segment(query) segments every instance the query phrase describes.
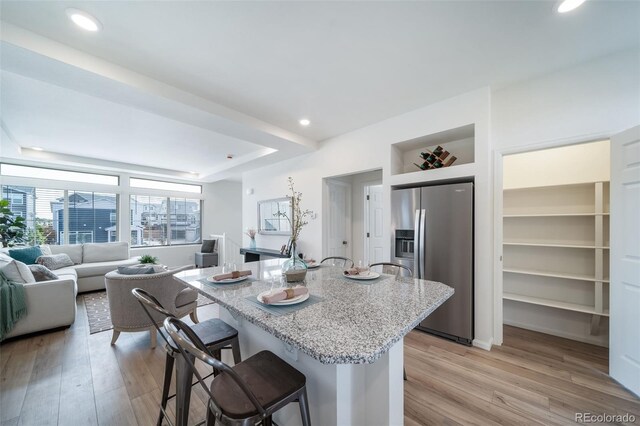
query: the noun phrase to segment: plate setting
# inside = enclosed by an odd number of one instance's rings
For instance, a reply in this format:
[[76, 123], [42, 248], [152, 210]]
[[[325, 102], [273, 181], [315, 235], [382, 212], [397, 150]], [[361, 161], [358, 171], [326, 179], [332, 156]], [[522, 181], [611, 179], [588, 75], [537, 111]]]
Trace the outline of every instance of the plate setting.
[[268, 290], [261, 293], [256, 296], [256, 298], [261, 304], [271, 306], [282, 306], [293, 305], [301, 303], [307, 300], [310, 296], [308, 292], [302, 295], [297, 296], [293, 298], [280, 301], [269, 304], [265, 303], [262, 298], [263, 296], [268, 294], [273, 293], [280, 291], [285, 290], [285, 288], [277, 288], [279, 289]]
[[216, 284], [227, 284], [236, 283], [242, 281], [243, 281], [249, 278], [249, 276], [244, 276], [236, 278], [231, 278], [220, 280], [216, 280], [211, 276], [206, 278], [207, 281]]
[[376, 272], [370, 271], [369, 272], [358, 274], [360, 275], [351, 275], [345, 274], [343, 273], [344, 277], [355, 280], [372, 280], [377, 278], [380, 277], [380, 274]]

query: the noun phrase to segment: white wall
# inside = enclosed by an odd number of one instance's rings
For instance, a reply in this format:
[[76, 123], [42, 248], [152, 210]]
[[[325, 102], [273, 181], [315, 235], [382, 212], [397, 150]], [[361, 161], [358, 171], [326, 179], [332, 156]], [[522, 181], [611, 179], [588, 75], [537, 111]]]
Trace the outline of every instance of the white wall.
[[[490, 117], [490, 91], [486, 88], [471, 92], [425, 107], [325, 141], [316, 152], [244, 173], [243, 178], [243, 227], [255, 227], [257, 223], [257, 201], [287, 195], [287, 176], [293, 176], [298, 191], [303, 192], [303, 207], [314, 210], [319, 215], [302, 231], [299, 244], [301, 252], [322, 253], [322, 228], [323, 178], [351, 174], [378, 169], [383, 169], [382, 178], [385, 195], [385, 233], [390, 233], [390, 194], [391, 144], [475, 123], [476, 164], [475, 172], [476, 204], [475, 208], [476, 222], [476, 300], [475, 323], [476, 344], [489, 348], [492, 340], [493, 318], [492, 243], [492, 189], [490, 176], [491, 154], [489, 147]], [[277, 249], [287, 241], [287, 237], [259, 235], [257, 243], [261, 246]], [[385, 244], [385, 257], [389, 258], [390, 253], [389, 240]], [[249, 195], [244, 191], [253, 189], [253, 194]]]
[[219, 181], [214, 183], [204, 184], [203, 189], [204, 204], [203, 211], [203, 236], [206, 237], [211, 234], [219, 234], [226, 233], [229, 240], [240, 245], [243, 240], [242, 213], [242, 183], [238, 181]]
[[640, 122], [640, 50], [634, 49], [621, 52], [535, 79], [517, 84], [492, 93], [492, 141], [495, 149], [504, 150], [562, 140], [575, 141], [581, 138], [586, 141], [609, 136], [636, 125]]

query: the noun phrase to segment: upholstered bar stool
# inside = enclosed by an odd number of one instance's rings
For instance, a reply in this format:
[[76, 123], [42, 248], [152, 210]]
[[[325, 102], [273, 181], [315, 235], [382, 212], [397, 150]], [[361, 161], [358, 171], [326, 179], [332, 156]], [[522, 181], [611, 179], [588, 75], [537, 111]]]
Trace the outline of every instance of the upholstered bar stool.
[[[203, 343], [207, 349], [219, 359], [221, 359], [221, 349], [232, 349], [235, 364], [241, 363], [241, 358], [237, 330], [220, 319], [210, 319], [193, 325], [191, 329]], [[166, 406], [169, 399], [177, 396], [169, 394], [175, 358], [181, 355], [179, 349], [163, 328], [158, 327], [157, 322], [152, 321], [165, 342], [166, 357], [163, 387], [157, 426], [161, 426], [163, 418], [167, 417]], [[151, 309], [156, 316], [160, 314], [167, 318], [177, 318], [162, 306], [154, 296], [142, 289], [136, 288], [131, 291], [149, 317], [153, 319]], [[189, 401], [181, 401], [186, 404], [186, 412], [188, 412]], [[191, 383], [191, 377], [188, 382]]]
[[[209, 397], [206, 426], [213, 426], [217, 424], [245, 426], [254, 425], [259, 422], [266, 426], [272, 426], [272, 415], [280, 409], [292, 402], [299, 402], [303, 426], [310, 426], [310, 417], [306, 389], [306, 376], [271, 352], [263, 351], [231, 367], [213, 357], [194, 331], [179, 319], [168, 317], [164, 323], [164, 328], [178, 347], [183, 358], [188, 364]], [[213, 380], [209, 388], [204, 382], [193, 361], [194, 357], [210, 365], [220, 373]]]

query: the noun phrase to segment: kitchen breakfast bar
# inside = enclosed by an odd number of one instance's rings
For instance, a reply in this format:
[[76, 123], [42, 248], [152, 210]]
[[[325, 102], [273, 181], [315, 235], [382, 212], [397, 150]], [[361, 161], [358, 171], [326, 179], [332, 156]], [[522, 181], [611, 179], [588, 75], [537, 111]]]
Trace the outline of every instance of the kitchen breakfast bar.
[[[309, 269], [304, 284], [309, 290], [309, 299], [299, 304], [279, 307], [263, 306], [256, 300], [258, 294], [281, 286], [281, 267], [283, 258], [264, 261], [245, 263], [239, 269], [252, 271], [251, 277], [243, 281], [227, 284], [209, 283], [206, 278], [220, 272], [220, 268], [195, 269], [178, 273], [174, 277], [220, 305], [220, 318], [237, 329], [243, 359], [266, 349], [271, 351], [305, 374], [312, 425], [403, 425], [403, 337], [452, 295], [454, 290], [442, 283], [382, 274], [374, 280], [358, 281], [345, 277], [341, 268], [322, 265], [316, 269]], [[298, 404], [293, 403], [278, 412], [273, 420], [280, 426], [302, 424]], [[223, 355], [223, 360], [232, 366], [231, 359]]]

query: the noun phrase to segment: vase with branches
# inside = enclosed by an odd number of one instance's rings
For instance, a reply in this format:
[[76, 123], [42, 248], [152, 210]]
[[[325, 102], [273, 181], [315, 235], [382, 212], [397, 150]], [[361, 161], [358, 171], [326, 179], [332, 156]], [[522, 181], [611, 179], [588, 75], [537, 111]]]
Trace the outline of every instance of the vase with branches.
[[306, 274], [307, 266], [303, 260], [298, 257], [296, 250], [297, 243], [301, 232], [304, 226], [308, 224], [308, 220], [313, 213], [311, 210], [302, 208], [302, 193], [295, 190], [294, 181], [292, 177], [288, 177], [288, 186], [291, 193], [286, 196], [289, 199], [291, 208], [289, 212], [278, 211], [277, 216], [285, 218], [288, 222], [291, 230], [290, 245], [290, 259], [283, 264], [283, 272], [288, 282], [301, 281], [305, 278]]
[[245, 235], [247, 235], [250, 239], [250, 248], [255, 249], [256, 247], [256, 241], [255, 239], [257, 234], [257, 230], [253, 228], [249, 228], [245, 231]]

